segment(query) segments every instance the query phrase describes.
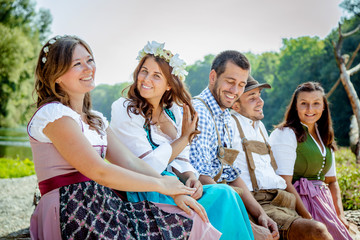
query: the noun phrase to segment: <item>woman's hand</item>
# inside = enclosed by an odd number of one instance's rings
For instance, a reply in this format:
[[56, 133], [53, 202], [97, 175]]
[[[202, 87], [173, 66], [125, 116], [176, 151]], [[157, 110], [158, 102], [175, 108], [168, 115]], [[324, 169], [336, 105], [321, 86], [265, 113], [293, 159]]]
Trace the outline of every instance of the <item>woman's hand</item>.
[[166, 195], [178, 195], [183, 194], [188, 195], [192, 195], [195, 193], [196, 189], [184, 185], [177, 177], [171, 176], [163, 176], [160, 178], [160, 182], [161, 188], [159, 191], [159, 193]]
[[196, 112], [193, 118], [192, 118], [190, 110], [188, 105], [184, 104], [183, 106], [183, 110], [182, 129], [182, 136], [188, 138], [195, 130], [198, 117], [197, 113]]
[[344, 225], [348, 230], [349, 228], [349, 223], [346, 219], [344, 215], [339, 215], [339, 217], [338, 215], [339, 219]]
[[185, 183], [185, 185], [191, 188], [195, 188], [196, 190], [194, 194], [190, 196], [193, 198], [196, 200], [197, 200], [202, 197], [203, 191], [203, 187], [201, 183], [198, 179], [190, 177], [190, 179], [189, 177]]
[[191, 209], [195, 211], [201, 218], [204, 222], [209, 222], [206, 211], [205, 210], [203, 206], [194, 199], [192, 197], [185, 195], [176, 195], [171, 197], [175, 200], [174, 201], [178, 207], [188, 214], [191, 215]]

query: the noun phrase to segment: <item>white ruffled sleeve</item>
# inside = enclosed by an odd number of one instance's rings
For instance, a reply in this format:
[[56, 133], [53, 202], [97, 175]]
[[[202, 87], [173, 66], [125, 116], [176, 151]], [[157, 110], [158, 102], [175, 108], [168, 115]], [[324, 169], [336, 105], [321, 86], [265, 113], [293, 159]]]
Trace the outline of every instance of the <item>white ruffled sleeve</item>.
[[292, 129], [288, 128], [281, 129], [275, 129], [271, 134], [269, 139], [269, 143], [273, 152], [278, 168], [275, 172], [279, 175], [286, 175], [293, 176], [294, 167], [296, 159], [296, 155], [297, 141], [296, 136]]
[[155, 170], [159, 173], [163, 171], [167, 168], [168, 162], [172, 154], [172, 146], [168, 143], [164, 143], [158, 146], [154, 151], [147, 138], [147, 134], [143, 127], [146, 120], [140, 115], [135, 115], [130, 112], [130, 116], [128, 115], [127, 110], [127, 103], [125, 102], [125, 98], [120, 98], [112, 104], [111, 119], [110, 126], [112, 130], [115, 134], [118, 139], [125, 145], [138, 157], [142, 159], [146, 162]]
[[[190, 145], [187, 145], [184, 149], [169, 165], [167, 170], [171, 172], [172, 172], [172, 168], [174, 168], [181, 173], [185, 172], [189, 172], [189, 171], [194, 173], [196, 178], [200, 177], [198, 171], [194, 168], [190, 162], [189, 158], [190, 150]], [[181, 111], [180, 106], [174, 104], [172, 108], [171, 109], [174, 115], [176, 120], [176, 124], [178, 133], [178, 137], [181, 136], [182, 126], [182, 119], [183, 115]]]
[[332, 164], [329, 170], [325, 175], [325, 177], [329, 177], [336, 176], [336, 167], [335, 158], [335, 154], [333, 150], [331, 150], [332, 156]]
[[51, 141], [43, 132], [44, 128], [50, 123], [65, 116], [71, 117], [78, 123], [81, 128], [82, 126], [81, 119], [79, 114], [78, 114], [70, 108], [60, 103], [56, 102], [52, 102], [44, 105], [37, 110], [33, 117], [30, 121], [28, 127], [28, 131], [30, 136], [38, 141], [43, 142], [51, 143]]

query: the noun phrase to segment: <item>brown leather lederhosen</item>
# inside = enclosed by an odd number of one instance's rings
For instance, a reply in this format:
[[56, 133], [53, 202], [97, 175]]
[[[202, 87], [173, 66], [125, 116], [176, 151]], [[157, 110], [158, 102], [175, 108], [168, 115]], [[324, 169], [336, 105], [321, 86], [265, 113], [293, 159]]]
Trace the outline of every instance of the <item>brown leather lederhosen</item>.
[[[223, 168], [224, 164], [226, 164], [230, 166], [232, 166], [239, 152], [238, 150], [234, 149], [232, 149], [230, 144], [230, 148], [227, 148], [222, 145], [220, 135], [212, 112], [210, 108], [206, 102], [202, 99], [198, 97], [194, 97], [194, 99], [198, 99], [199, 100], [206, 106], [208, 110], [211, 114], [214, 121], [216, 133], [217, 133], [218, 147], [217, 156], [221, 164], [221, 168], [220, 170], [213, 179], [216, 183], [218, 181], [221, 176], [223, 172]], [[240, 188], [233, 187], [235, 191], [239, 193], [241, 196], [242, 189]], [[227, 126], [225, 123], [225, 127], [231, 144], [231, 141], [229, 131]], [[226, 179], [222, 181], [218, 183], [226, 183]]]

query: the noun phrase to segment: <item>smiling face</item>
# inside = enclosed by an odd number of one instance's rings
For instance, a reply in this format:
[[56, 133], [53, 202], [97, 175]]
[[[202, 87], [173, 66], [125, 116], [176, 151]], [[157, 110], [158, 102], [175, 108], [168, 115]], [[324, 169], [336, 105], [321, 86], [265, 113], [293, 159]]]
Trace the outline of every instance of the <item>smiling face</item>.
[[145, 61], [141, 67], [137, 77], [137, 88], [141, 96], [154, 106], [158, 105], [163, 95], [166, 91], [171, 89], [161, 69], [153, 57], [148, 57]]
[[310, 127], [314, 126], [315, 123], [321, 118], [324, 108], [324, 106], [323, 95], [321, 91], [313, 91], [309, 92], [300, 92], [297, 97], [296, 106], [297, 111], [300, 121]]
[[73, 53], [72, 60], [69, 70], [64, 74], [55, 80], [55, 81], [71, 98], [77, 96], [82, 96], [86, 93], [90, 91], [95, 88], [95, 83], [94, 79], [96, 68], [93, 58], [83, 45], [77, 44], [75, 48]]
[[242, 94], [246, 85], [248, 76], [250, 71], [243, 69], [230, 61], [226, 63], [225, 71], [219, 76], [216, 74], [215, 70], [211, 70], [209, 77], [209, 88], [220, 107], [223, 111], [227, 108], [230, 108], [234, 103]]
[[264, 118], [263, 111], [264, 102], [262, 98], [261, 97], [261, 90], [260, 88], [256, 88], [254, 89], [249, 91], [242, 94], [238, 101], [236, 101], [232, 107], [233, 109], [243, 116], [248, 118], [254, 121], [261, 120]]

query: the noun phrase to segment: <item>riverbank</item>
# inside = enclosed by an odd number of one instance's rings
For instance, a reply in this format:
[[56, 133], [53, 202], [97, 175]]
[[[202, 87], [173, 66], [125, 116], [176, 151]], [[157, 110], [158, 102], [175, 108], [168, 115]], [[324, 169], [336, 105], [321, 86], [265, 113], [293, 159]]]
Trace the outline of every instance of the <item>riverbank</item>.
[[[0, 179], [0, 227], [0, 239], [29, 239], [29, 230], [28, 232], [30, 216], [34, 210], [33, 201], [34, 194], [36, 187], [36, 175], [26, 177], [9, 179]], [[360, 228], [360, 210], [355, 211], [345, 211], [346, 218], [356, 223]]]

